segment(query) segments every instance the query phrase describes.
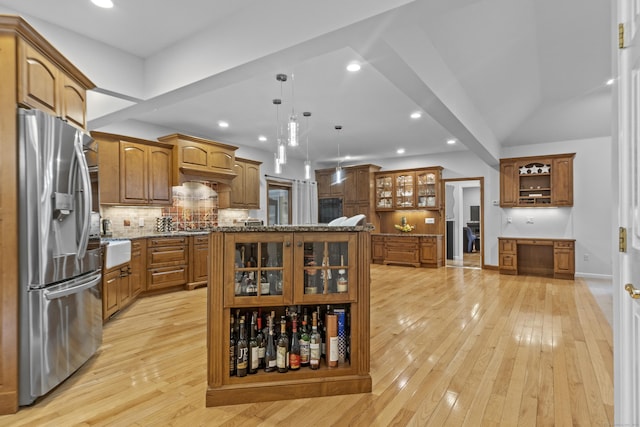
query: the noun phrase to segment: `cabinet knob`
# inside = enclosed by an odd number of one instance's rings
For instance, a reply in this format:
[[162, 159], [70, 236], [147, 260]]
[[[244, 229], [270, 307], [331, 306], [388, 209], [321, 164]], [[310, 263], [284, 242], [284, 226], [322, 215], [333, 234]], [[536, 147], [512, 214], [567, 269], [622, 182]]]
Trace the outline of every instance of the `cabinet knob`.
[[286, 247], [290, 247], [291, 246], [291, 242], [288, 241], [284, 243], [285, 248]]
[[297, 243], [297, 247], [302, 247], [303, 245], [302, 241], [298, 241]]

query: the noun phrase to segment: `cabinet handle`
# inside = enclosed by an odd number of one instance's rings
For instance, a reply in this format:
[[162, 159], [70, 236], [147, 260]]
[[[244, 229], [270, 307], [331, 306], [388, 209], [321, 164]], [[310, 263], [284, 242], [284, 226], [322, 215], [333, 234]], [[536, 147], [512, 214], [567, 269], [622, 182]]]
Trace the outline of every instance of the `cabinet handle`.
[[289, 247], [291, 246], [291, 242], [288, 241], [284, 243], [285, 247]]
[[300, 241], [297, 242], [297, 247], [302, 247], [303, 245], [304, 244]]

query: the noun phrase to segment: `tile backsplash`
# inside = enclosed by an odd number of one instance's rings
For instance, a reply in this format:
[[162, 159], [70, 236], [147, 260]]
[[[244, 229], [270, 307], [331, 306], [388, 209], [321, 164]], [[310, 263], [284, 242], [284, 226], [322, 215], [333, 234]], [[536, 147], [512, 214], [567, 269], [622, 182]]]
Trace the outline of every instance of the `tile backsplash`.
[[160, 217], [171, 217], [172, 226], [174, 231], [206, 230], [212, 227], [234, 225], [238, 220], [247, 218], [248, 210], [228, 209], [219, 210], [218, 205], [217, 183], [199, 182], [185, 182], [182, 186], [172, 186], [173, 205], [165, 207], [149, 207], [101, 206], [101, 218], [111, 220], [113, 235], [117, 237], [132, 237], [148, 235], [156, 232], [156, 219]]

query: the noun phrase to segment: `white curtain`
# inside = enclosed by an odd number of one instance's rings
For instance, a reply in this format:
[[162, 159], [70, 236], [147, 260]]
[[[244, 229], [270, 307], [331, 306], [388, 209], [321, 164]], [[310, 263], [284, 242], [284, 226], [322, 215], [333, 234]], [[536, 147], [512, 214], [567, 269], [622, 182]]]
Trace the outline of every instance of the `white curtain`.
[[295, 180], [292, 184], [292, 224], [296, 225], [313, 224], [317, 224], [318, 219], [317, 184], [315, 181], [307, 181]]

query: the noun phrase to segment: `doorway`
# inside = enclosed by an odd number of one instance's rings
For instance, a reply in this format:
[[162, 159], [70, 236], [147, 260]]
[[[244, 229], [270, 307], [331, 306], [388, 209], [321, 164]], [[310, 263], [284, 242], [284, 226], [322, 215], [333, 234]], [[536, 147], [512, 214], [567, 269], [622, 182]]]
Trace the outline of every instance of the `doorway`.
[[470, 178], [445, 179], [445, 215], [446, 227], [445, 231], [446, 267], [483, 268], [484, 264], [484, 254], [483, 223], [484, 177], [473, 177]]

